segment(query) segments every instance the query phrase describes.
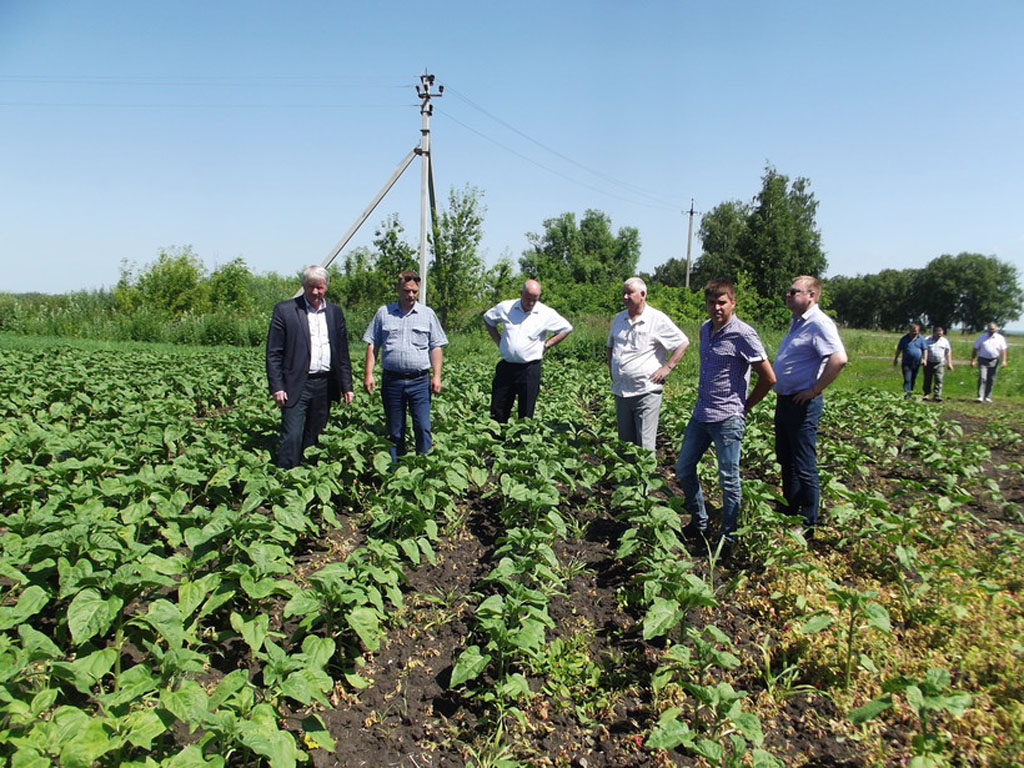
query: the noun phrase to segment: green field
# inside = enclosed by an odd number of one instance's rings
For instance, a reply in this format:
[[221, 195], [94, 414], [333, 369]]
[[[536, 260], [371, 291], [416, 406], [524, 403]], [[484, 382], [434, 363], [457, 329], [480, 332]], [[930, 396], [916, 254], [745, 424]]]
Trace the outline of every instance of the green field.
[[[679, 540], [681, 500], [670, 472], [695, 393], [696, 355], [689, 354], [670, 380], [657, 456], [617, 443], [606, 369], [584, 353], [602, 341], [598, 327], [568, 340], [546, 364], [537, 419], [500, 427], [486, 417], [494, 350], [470, 339], [453, 344], [435, 404], [435, 451], [389, 467], [379, 401], [363, 394], [333, 417], [308, 465], [286, 472], [269, 465], [279, 418], [266, 392], [261, 350], [110, 344], [0, 335], [2, 506], [0, 549], [0, 755], [13, 766], [583, 766], [1020, 765], [1024, 755], [1023, 410], [1018, 346], [997, 382], [995, 404], [975, 404], [965, 341], [957, 338], [945, 404], [904, 401], [891, 358], [896, 336], [844, 331], [852, 363], [829, 393], [819, 446], [826, 510], [820, 535], [810, 543], [777, 514], [770, 399], [749, 420], [743, 455], [744, 500], [741, 550], [728, 564]], [[701, 467], [713, 517], [718, 507], [714, 464]]]

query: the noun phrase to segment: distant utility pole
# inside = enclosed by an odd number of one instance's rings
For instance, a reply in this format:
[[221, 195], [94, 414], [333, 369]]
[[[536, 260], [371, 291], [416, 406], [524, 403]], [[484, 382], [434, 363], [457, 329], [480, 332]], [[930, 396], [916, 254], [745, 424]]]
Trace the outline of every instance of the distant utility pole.
[[690, 280], [692, 260], [691, 258], [692, 250], [692, 240], [693, 220], [695, 212], [694, 207], [694, 201], [691, 197], [691, 205], [689, 211], [689, 217], [687, 238], [686, 259], [686, 264], [685, 287], [690, 288]]
[[432, 164], [430, 152], [430, 118], [434, 109], [430, 99], [443, 96], [444, 86], [439, 84], [436, 92], [431, 91], [435, 82], [435, 76], [425, 72], [420, 78], [421, 84], [416, 87], [417, 96], [421, 99], [421, 140], [418, 152], [421, 157], [421, 210], [419, 256], [419, 271], [421, 278], [421, 288], [419, 301], [426, 304], [427, 300], [427, 257], [428, 223], [436, 220], [436, 202], [433, 185]]

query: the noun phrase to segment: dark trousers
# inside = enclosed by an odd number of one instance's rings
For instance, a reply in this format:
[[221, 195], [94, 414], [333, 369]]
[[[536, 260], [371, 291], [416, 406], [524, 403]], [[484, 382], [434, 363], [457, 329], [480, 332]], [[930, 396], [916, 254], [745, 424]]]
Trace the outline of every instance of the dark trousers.
[[905, 393], [912, 393], [914, 389], [918, 372], [922, 363], [906, 362], [905, 360], [902, 364], [902, 371], [904, 383], [903, 389]]
[[802, 515], [808, 527], [817, 524], [820, 502], [820, 483], [816, 463], [816, 441], [818, 424], [823, 410], [824, 401], [822, 394], [804, 403], [795, 403], [792, 397], [779, 395], [777, 399], [774, 419], [776, 456], [781, 467], [783, 496], [788, 507], [787, 513], [796, 516]]
[[533, 416], [541, 382], [541, 360], [525, 363], [511, 363], [501, 359], [497, 365], [492, 383], [490, 413], [492, 419], [505, 424], [509, 419], [514, 401], [518, 398], [518, 418], [529, 418]]
[[295, 403], [287, 407], [281, 409], [281, 433], [277, 464], [280, 468], [291, 468], [301, 464], [305, 449], [317, 443], [319, 436], [326, 425], [330, 409], [327, 375], [309, 378]]

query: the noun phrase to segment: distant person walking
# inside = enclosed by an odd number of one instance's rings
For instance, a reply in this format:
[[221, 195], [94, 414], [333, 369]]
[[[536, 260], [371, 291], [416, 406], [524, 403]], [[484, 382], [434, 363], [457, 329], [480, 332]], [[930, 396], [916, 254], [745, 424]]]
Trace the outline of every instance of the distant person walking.
[[1006, 367], [1008, 363], [1008, 344], [1004, 336], [998, 332], [998, 325], [994, 322], [990, 322], [987, 326], [986, 331], [981, 334], [973, 345], [970, 363], [971, 367], [975, 367], [977, 361], [978, 375], [978, 402], [991, 402], [991, 395], [1001, 358], [1001, 367]]
[[[552, 308], [540, 302], [541, 286], [538, 281], [529, 278], [523, 285], [520, 298], [503, 301], [486, 311], [483, 317], [486, 329], [498, 348], [502, 359], [498, 362], [492, 382], [490, 409], [491, 418], [502, 423], [508, 422], [513, 404], [518, 398], [518, 418], [529, 418], [533, 416], [541, 382], [541, 361], [545, 352], [560, 343], [572, 330], [572, 325]], [[497, 331], [499, 323], [503, 330]]]
[[920, 327], [917, 323], [913, 323], [908, 326], [908, 331], [898, 342], [893, 360], [894, 367], [897, 363], [902, 352], [903, 391], [905, 399], [911, 399], [914, 389], [917, 375], [928, 347], [926, 340], [920, 334]]
[[611, 388], [615, 398], [618, 436], [621, 441], [630, 442], [653, 451], [655, 446], [664, 382], [684, 354], [689, 342], [685, 334], [662, 312], [646, 303], [646, 284], [638, 277], [631, 277], [623, 284], [623, 302], [625, 309], [613, 318], [607, 342], [606, 358], [611, 378]]
[[820, 283], [815, 277], [797, 276], [785, 295], [785, 302], [793, 317], [790, 329], [781, 341], [773, 368], [777, 378], [774, 388], [777, 394], [775, 417], [775, 448], [782, 475], [782, 488], [788, 514], [805, 518], [805, 535], [811, 536], [818, 521], [820, 501], [820, 482], [816, 464], [816, 441], [818, 424], [824, 407], [823, 392], [838, 376], [849, 360], [835, 324], [819, 307]]
[[[740, 455], [746, 415], [764, 398], [775, 382], [775, 375], [759, 336], [753, 328], [734, 315], [736, 303], [733, 283], [716, 279], [705, 286], [704, 293], [709, 319], [701, 326], [699, 336], [700, 369], [696, 403], [684, 434], [676, 467], [677, 480], [684, 493], [684, 504], [692, 517], [683, 532], [689, 538], [708, 537], [709, 521], [697, 471], [698, 462], [713, 443], [715, 449], [722, 500], [720, 536], [722, 553], [727, 556], [733, 546], [741, 500]], [[752, 370], [757, 373], [757, 383], [748, 397], [747, 390]]]
[[281, 411], [281, 436], [276, 462], [280, 468], [293, 468], [301, 463], [305, 449], [315, 444], [327, 422], [331, 403], [341, 398], [346, 405], [353, 400], [353, 383], [345, 320], [341, 308], [325, 299], [329, 273], [320, 265], [311, 265], [303, 271], [303, 295], [277, 304], [274, 308], [266, 340], [266, 374], [271, 395]]
[[941, 402], [944, 372], [954, 370], [950, 342], [945, 336], [945, 329], [939, 325], [933, 325], [932, 334], [926, 341], [928, 346], [923, 359], [923, 384], [924, 400], [933, 395], [934, 402]]
[[396, 287], [399, 301], [379, 307], [362, 338], [367, 345], [364, 380], [364, 389], [371, 394], [375, 388], [374, 368], [377, 356], [381, 359], [382, 373], [381, 395], [386, 419], [387, 435], [392, 444], [390, 450], [392, 461], [406, 453], [406, 413], [411, 414], [416, 452], [424, 455], [432, 447], [431, 396], [440, 393], [443, 349], [448, 340], [433, 310], [417, 301], [420, 289], [420, 276], [412, 271], [402, 271], [398, 277]]

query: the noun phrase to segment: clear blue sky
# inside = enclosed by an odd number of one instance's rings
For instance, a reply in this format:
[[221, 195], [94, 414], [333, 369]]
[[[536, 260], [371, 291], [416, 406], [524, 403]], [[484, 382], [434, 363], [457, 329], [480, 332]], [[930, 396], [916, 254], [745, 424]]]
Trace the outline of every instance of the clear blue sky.
[[[692, 197], [699, 212], [756, 194], [766, 162], [788, 176], [810, 178], [831, 276], [919, 266], [941, 253], [981, 252], [1024, 266], [1024, 7], [1020, 0], [875, 2], [565, 2], [334, 3], [330, 2], [109, 2], [0, 0], [0, 290], [57, 292], [114, 285], [122, 259], [144, 266], [164, 247], [190, 245], [210, 269], [240, 255], [254, 271], [290, 272], [324, 258], [419, 137], [420, 119], [413, 87], [426, 69], [446, 86], [431, 125], [438, 195], [470, 183], [485, 193], [484, 255], [491, 264], [505, 253], [516, 260], [547, 217], [594, 208], [641, 232], [643, 270], [685, 254], [686, 210]], [[349, 247], [370, 243], [373, 225], [398, 212], [410, 243], [419, 239], [419, 165], [410, 169]]]

